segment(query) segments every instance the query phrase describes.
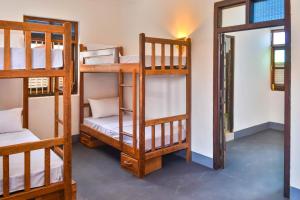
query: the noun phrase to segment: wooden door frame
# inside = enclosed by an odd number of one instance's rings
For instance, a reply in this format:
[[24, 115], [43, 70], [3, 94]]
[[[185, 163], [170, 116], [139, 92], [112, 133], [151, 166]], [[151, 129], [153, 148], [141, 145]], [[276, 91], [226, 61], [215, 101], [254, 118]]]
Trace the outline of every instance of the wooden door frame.
[[[220, 134], [220, 125], [219, 121], [220, 117], [220, 96], [219, 92], [220, 88], [220, 76], [219, 53], [219, 35], [223, 33], [227, 33], [241, 31], [252, 30], [271, 27], [284, 26], [286, 33], [286, 44], [287, 48], [286, 53], [285, 85], [285, 108], [284, 119], [285, 123], [284, 138], [284, 196], [289, 198], [290, 188], [290, 144], [291, 135], [290, 131], [291, 117], [291, 102], [290, 98], [291, 94], [291, 23], [290, 0], [285, 0], [285, 19], [256, 23], [251, 23], [251, 0], [226, 0], [215, 3], [214, 10], [214, 43], [213, 50], [214, 48], [213, 59], [213, 159], [214, 169], [220, 169], [224, 168], [224, 150], [220, 144], [221, 135]], [[221, 27], [222, 21], [222, 9], [241, 5], [242, 4], [246, 5], [246, 24], [227, 27]]]

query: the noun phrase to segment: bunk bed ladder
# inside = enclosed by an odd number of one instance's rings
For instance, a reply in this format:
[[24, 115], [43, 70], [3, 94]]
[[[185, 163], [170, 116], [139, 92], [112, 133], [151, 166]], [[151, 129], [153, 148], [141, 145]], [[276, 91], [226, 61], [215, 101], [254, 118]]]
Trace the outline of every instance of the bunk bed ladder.
[[[135, 155], [137, 151], [137, 100], [137, 86], [136, 88], [137, 83], [136, 74], [137, 76], [136, 70], [132, 70], [132, 84], [127, 86], [124, 82], [124, 71], [123, 73], [120, 69], [119, 76], [119, 130], [120, 134], [119, 138], [121, 147], [121, 151], [123, 148], [123, 142], [124, 136], [127, 136], [132, 137], [132, 145], [134, 152]], [[128, 113], [128, 112], [132, 113], [132, 122], [133, 126], [132, 133], [133, 134], [124, 132], [123, 127], [123, 121], [124, 113]], [[132, 88], [132, 109], [130, 108], [125, 108], [124, 101], [124, 88]]]

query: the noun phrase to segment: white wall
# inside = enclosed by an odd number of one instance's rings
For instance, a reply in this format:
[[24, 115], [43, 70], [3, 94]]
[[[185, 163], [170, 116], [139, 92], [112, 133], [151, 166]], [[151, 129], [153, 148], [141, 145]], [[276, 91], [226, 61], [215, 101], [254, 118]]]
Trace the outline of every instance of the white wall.
[[292, 76], [291, 85], [292, 83], [291, 100], [292, 103], [291, 108], [291, 184], [293, 187], [300, 188], [300, 157], [299, 159], [300, 151], [300, 125], [299, 121], [300, 117], [300, 103], [299, 105], [300, 99], [300, 80], [299, 76], [300, 72], [300, 58], [299, 54], [300, 50], [300, 38], [298, 37], [300, 34], [300, 14], [298, 11], [300, 7], [300, 1], [296, 0], [291, 1], [292, 25], [292, 73], [291, 71]]
[[234, 87], [234, 131], [242, 130], [250, 127], [268, 122], [284, 123], [284, 92], [271, 91], [270, 82], [271, 50], [270, 52], [271, 44], [271, 29], [262, 29], [260, 30], [256, 30], [231, 33], [227, 35], [235, 36], [235, 46]]
[[[80, 0], [46, 0], [42, 1], [36, 0], [29, 0], [25, 1], [13, 0], [7, 1], [1, 0], [0, 19], [2, 20], [23, 21], [23, 15], [27, 15], [79, 21], [80, 43], [97, 44], [118, 44], [120, 39], [119, 22], [119, 0], [94, 0], [90, 1]], [[39, 98], [34, 98], [30, 99], [30, 127], [36, 135], [42, 138], [46, 138], [53, 135], [53, 98], [49, 97], [43, 97]], [[22, 80], [2, 80], [0, 82], [0, 108], [22, 107]], [[102, 75], [96, 78], [92, 75], [87, 77], [87, 82], [90, 86], [87, 90], [87, 96], [92, 97], [116, 95], [114, 91], [112, 95], [111, 85], [115, 81], [111, 77]], [[78, 129], [79, 125], [78, 121], [79, 115], [79, 98], [77, 94], [72, 97], [72, 133], [76, 134], [80, 133]], [[11, 43], [15, 46], [19, 46], [20, 41], [16, 42], [14, 41]], [[0, 36], [0, 41], [4, 40]]]

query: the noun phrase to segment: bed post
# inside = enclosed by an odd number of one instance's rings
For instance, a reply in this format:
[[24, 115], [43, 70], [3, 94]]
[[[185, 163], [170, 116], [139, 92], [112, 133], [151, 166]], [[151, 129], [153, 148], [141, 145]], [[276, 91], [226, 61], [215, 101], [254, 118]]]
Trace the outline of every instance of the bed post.
[[187, 144], [186, 155], [186, 160], [187, 162], [191, 162], [191, 118], [192, 112], [191, 114], [192, 99], [191, 95], [192, 91], [191, 74], [191, 40], [189, 37], [187, 40], [187, 47], [186, 51], [187, 55], [187, 68], [188, 72], [186, 76], [186, 108], [187, 118], [186, 123], [187, 131], [186, 129], [187, 134], [186, 139]]
[[24, 128], [28, 129], [29, 127], [29, 93], [28, 88], [29, 78], [23, 78], [23, 128]]
[[63, 117], [64, 143], [64, 178], [65, 190], [64, 194], [66, 200], [71, 200], [72, 198], [72, 159], [71, 126], [71, 83], [70, 79], [71, 61], [71, 24], [69, 23], [65, 23], [64, 25], [65, 29], [63, 41], [64, 47], [64, 67], [65, 73], [64, 77], [63, 100], [63, 113], [64, 111]]
[[139, 77], [139, 178], [143, 178], [145, 174], [145, 44], [146, 40], [144, 32], [139, 35], [139, 45], [140, 67], [139, 72], [140, 70]]
[[[80, 99], [80, 125], [83, 124], [84, 118], [84, 74], [83, 72], [79, 72], [80, 74], [80, 89], [79, 93]], [[80, 131], [80, 126], [79, 129]]]

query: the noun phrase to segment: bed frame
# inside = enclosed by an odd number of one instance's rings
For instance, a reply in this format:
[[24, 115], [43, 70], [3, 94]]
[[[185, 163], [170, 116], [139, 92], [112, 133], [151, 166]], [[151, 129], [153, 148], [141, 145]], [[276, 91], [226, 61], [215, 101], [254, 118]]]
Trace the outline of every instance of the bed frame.
[[[68, 22], [62, 26], [44, 25], [20, 22], [4, 21], [0, 20], [0, 29], [4, 29], [4, 69], [0, 71], [0, 78], [6, 79], [9, 78], [23, 78], [23, 127], [29, 129], [29, 107], [28, 80], [31, 77], [55, 77], [55, 84], [56, 88], [55, 95], [55, 124], [54, 122], [55, 130], [54, 138], [32, 142], [0, 147], [0, 155], [3, 159], [3, 194], [0, 199], [5, 200], [30, 199], [38, 200], [67, 200], [76, 199], [76, 183], [72, 181], [72, 166], [71, 119], [71, 69], [71, 26]], [[23, 70], [16, 70], [11, 68], [10, 41], [10, 33], [12, 30], [23, 31], [25, 39], [26, 63], [26, 68]], [[10, 193], [9, 159], [12, 154], [24, 153], [24, 191]], [[41, 150], [45, 149], [45, 176], [44, 174], [45, 181], [44, 186], [37, 188], [31, 188], [31, 176], [30, 169], [31, 151]], [[45, 32], [45, 69], [32, 69], [31, 42], [31, 32]], [[64, 54], [63, 57], [64, 67], [57, 69], [53, 69], [51, 65], [51, 33], [58, 33], [63, 35]], [[51, 149], [55, 151], [63, 160], [63, 181], [52, 184], [50, 182], [51, 167], [50, 158]], [[63, 120], [58, 119], [58, 115], [59, 111], [58, 106], [59, 93], [58, 82], [58, 77], [63, 77], [64, 81], [63, 96]], [[63, 136], [59, 137], [58, 130], [59, 123], [63, 125]]]
[[[85, 51], [88, 49], [81, 44], [82, 57], [83, 57], [80, 67], [80, 128], [81, 134], [97, 139], [104, 143], [109, 145], [121, 151], [121, 166], [140, 178], [162, 167], [162, 156], [181, 150], [186, 150], [186, 159], [189, 163], [191, 159], [191, 40], [173, 40], [147, 37], [142, 33], [139, 37], [139, 51], [140, 63], [126, 64], [122, 64], [118, 63], [118, 55], [122, 53], [122, 48], [115, 48], [98, 51]], [[84, 102], [84, 73], [118, 73], [119, 77], [119, 131], [120, 135], [119, 140], [114, 139], [84, 124], [85, 108], [90, 108], [89, 104]], [[181, 75], [186, 77], [186, 114], [177, 116], [148, 120], [145, 119], [145, 78], [149, 75]], [[123, 136], [129, 134], [123, 131], [123, 114], [127, 112], [132, 112], [133, 127], [133, 131], [132, 135], [133, 145], [131, 146], [123, 142]], [[88, 65], [84, 63], [86, 58], [102, 55], [116, 55], [115, 59], [116, 63], [112, 64], [96, 65]], [[125, 87], [131, 87], [133, 96], [132, 105], [132, 110], [124, 107], [123, 100]], [[152, 147], [150, 151], [145, 151], [145, 127], [151, 127], [152, 131]], [[149, 42], [152, 50], [152, 66], [146, 68], [146, 52], [145, 47]], [[155, 126], [161, 126], [161, 147], [156, 149], [155, 140]], [[174, 122], [178, 122], [179, 128], [179, 143], [173, 143], [173, 126]], [[155, 61], [156, 45], [161, 45], [161, 66], [156, 66]], [[165, 145], [165, 125], [170, 123], [170, 145]], [[132, 85], [124, 85], [124, 74], [132, 73]], [[166, 58], [165, 54], [166, 46], [170, 46], [170, 66], [166, 66]], [[182, 121], [186, 120], [186, 140], [182, 141]], [[173, 61], [174, 55], [174, 48], [178, 48], [179, 53], [177, 66], [175, 66]], [[139, 137], [137, 135], [137, 110], [139, 110]], [[183, 63], [183, 58], [184, 48], [186, 53], [186, 67]], [[137, 88], [139, 88], [139, 102], [137, 102]], [[139, 77], [139, 84], [137, 81], [137, 74]], [[136, 139], [139, 138], [139, 143]]]

